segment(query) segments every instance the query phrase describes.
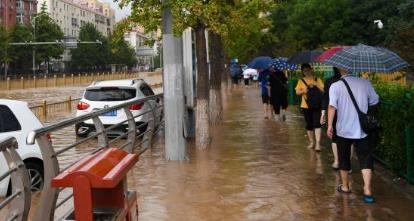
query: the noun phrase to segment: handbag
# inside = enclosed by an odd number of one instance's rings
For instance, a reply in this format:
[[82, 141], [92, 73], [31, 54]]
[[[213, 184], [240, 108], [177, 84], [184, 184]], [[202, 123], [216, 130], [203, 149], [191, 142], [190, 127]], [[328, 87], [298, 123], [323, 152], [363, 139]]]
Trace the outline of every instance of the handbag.
[[374, 132], [380, 128], [380, 124], [378, 120], [373, 116], [367, 113], [367, 114], [362, 112], [359, 108], [357, 104], [354, 96], [348, 84], [345, 79], [341, 79], [344, 83], [350, 96], [355, 108], [357, 111], [360, 124], [360, 125], [362, 129], [365, 133], [369, 134]]
[[[308, 90], [307, 97], [305, 100], [308, 106], [308, 108], [315, 109], [320, 109], [322, 106], [323, 93], [319, 89], [317, 86], [309, 87], [309, 86], [303, 78], [300, 80], [304, 83]], [[315, 78], [315, 83], [317, 80], [317, 78]]]

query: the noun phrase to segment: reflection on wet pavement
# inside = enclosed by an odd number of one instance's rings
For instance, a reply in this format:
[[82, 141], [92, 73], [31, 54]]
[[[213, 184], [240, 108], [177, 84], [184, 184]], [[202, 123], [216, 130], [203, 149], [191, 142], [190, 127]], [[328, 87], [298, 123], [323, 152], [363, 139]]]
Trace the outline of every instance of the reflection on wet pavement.
[[207, 151], [199, 151], [195, 149], [192, 142], [188, 143], [189, 160], [184, 162], [165, 161], [162, 141], [157, 142], [152, 151], [144, 154], [130, 176], [130, 188], [134, 187], [139, 194], [140, 220], [370, 220], [409, 220], [413, 217], [410, 211], [414, 203], [378, 177], [374, 177], [374, 189], [378, 202], [373, 205], [365, 205], [361, 199], [361, 176], [354, 167], [353, 194], [347, 196], [338, 194], [334, 189], [339, 182], [339, 174], [330, 168], [331, 156], [327, 148], [320, 154], [306, 148], [305, 135], [300, 114], [292, 106], [286, 123], [280, 123], [263, 119], [259, 94], [255, 88], [237, 88], [225, 98], [224, 123], [212, 129], [213, 133], [213, 142]]

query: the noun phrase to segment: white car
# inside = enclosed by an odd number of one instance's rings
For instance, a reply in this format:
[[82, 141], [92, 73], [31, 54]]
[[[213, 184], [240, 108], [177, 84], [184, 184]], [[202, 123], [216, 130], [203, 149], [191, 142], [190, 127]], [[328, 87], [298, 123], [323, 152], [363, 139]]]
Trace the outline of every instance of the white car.
[[[31, 187], [32, 191], [40, 190], [43, 186], [44, 179], [43, 172], [43, 162], [40, 149], [37, 143], [33, 145], [27, 145], [26, 140], [28, 133], [44, 126], [41, 123], [29, 108], [26, 102], [12, 100], [0, 99], [0, 139], [4, 139], [8, 137], [14, 137], [18, 143], [18, 147], [17, 151], [22, 159], [30, 175]], [[5, 196], [11, 188], [10, 176], [0, 182], [0, 197]], [[9, 169], [3, 154], [0, 154], [0, 175], [5, 174]]]
[[[141, 79], [131, 79], [129, 80], [119, 80], [97, 81], [87, 87], [82, 98], [77, 106], [76, 116], [78, 116], [109, 107], [127, 102], [132, 100], [154, 95], [153, 91], [145, 81]], [[123, 121], [127, 119], [125, 112], [122, 110], [111, 111], [99, 117], [105, 127], [108, 127]], [[149, 101], [136, 104], [129, 106], [133, 116], [137, 116], [138, 114], [150, 111], [152, 108], [158, 107], [160, 102], [159, 99], [149, 100]], [[86, 137], [91, 132], [96, 131], [92, 120], [88, 120], [76, 125], [75, 128], [76, 135], [80, 137]], [[147, 124], [152, 117], [152, 113], [147, 113], [134, 119], [139, 130], [138, 133], [144, 132], [147, 128]], [[107, 132], [108, 136], [118, 136], [127, 131], [128, 123], [126, 122], [122, 124], [122, 125]], [[161, 119], [162, 110], [157, 108], [155, 124], [158, 125]]]

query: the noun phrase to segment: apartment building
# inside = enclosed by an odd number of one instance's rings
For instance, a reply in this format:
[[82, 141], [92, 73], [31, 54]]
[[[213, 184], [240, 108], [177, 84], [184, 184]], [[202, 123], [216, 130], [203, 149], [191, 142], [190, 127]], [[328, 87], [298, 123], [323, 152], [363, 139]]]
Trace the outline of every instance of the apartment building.
[[99, 32], [101, 32], [104, 36], [108, 36], [113, 30], [114, 25], [115, 21], [115, 11], [108, 4], [104, 4], [99, 2], [95, 0], [39, 0], [38, 6], [39, 10], [44, 1], [46, 3], [47, 11], [50, 15], [56, 22], [61, 28], [64, 33], [65, 37], [69, 39], [78, 37], [81, 26], [87, 23], [93, 24]]
[[31, 18], [37, 11], [37, 1], [33, 0], [0, 0], [0, 25], [5, 28], [9, 29], [13, 27], [17, 24], [25, 25], [29, 25]]
[[155, 44], [151, 47], [145, 44], [147, 40], [157, 40], [157, 32], [146, 33], [143, 27], [139, 25], [133, 28], [132, 28], [124, 33], [124, 40], [129, 43], [131, 47], [135, 50], [136, 58], [137, 56], [138, 65], [140, 69], [144, 69], [148, 68], [152, 66], [154, 57], [158, 55], [157, 44]]

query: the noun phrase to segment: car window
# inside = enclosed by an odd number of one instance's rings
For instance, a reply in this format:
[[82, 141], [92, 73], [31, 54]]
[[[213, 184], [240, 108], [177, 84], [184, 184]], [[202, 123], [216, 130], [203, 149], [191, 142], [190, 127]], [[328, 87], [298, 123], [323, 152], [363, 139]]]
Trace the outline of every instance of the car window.
[[150, 87], [148, 85], [144, 84], [142, 85], [141, 85], [140, 89], [145, 96], [150, 96], [154, 95], [154, 93]]
[[0, 133], [6, 132], [17, 131], [21, 130], [21, 126], [19, 122], [13, 113], [8, 107], [4, 105], [0, 105]]
[[104, 88], [92, 89], [87, 89], [85, 93], [85, 99], [92, 101], [123, 101], [135, 98], [136, 96], [136, 90], [134, 89], [128, 89], [109, 87], [102, 87]]

